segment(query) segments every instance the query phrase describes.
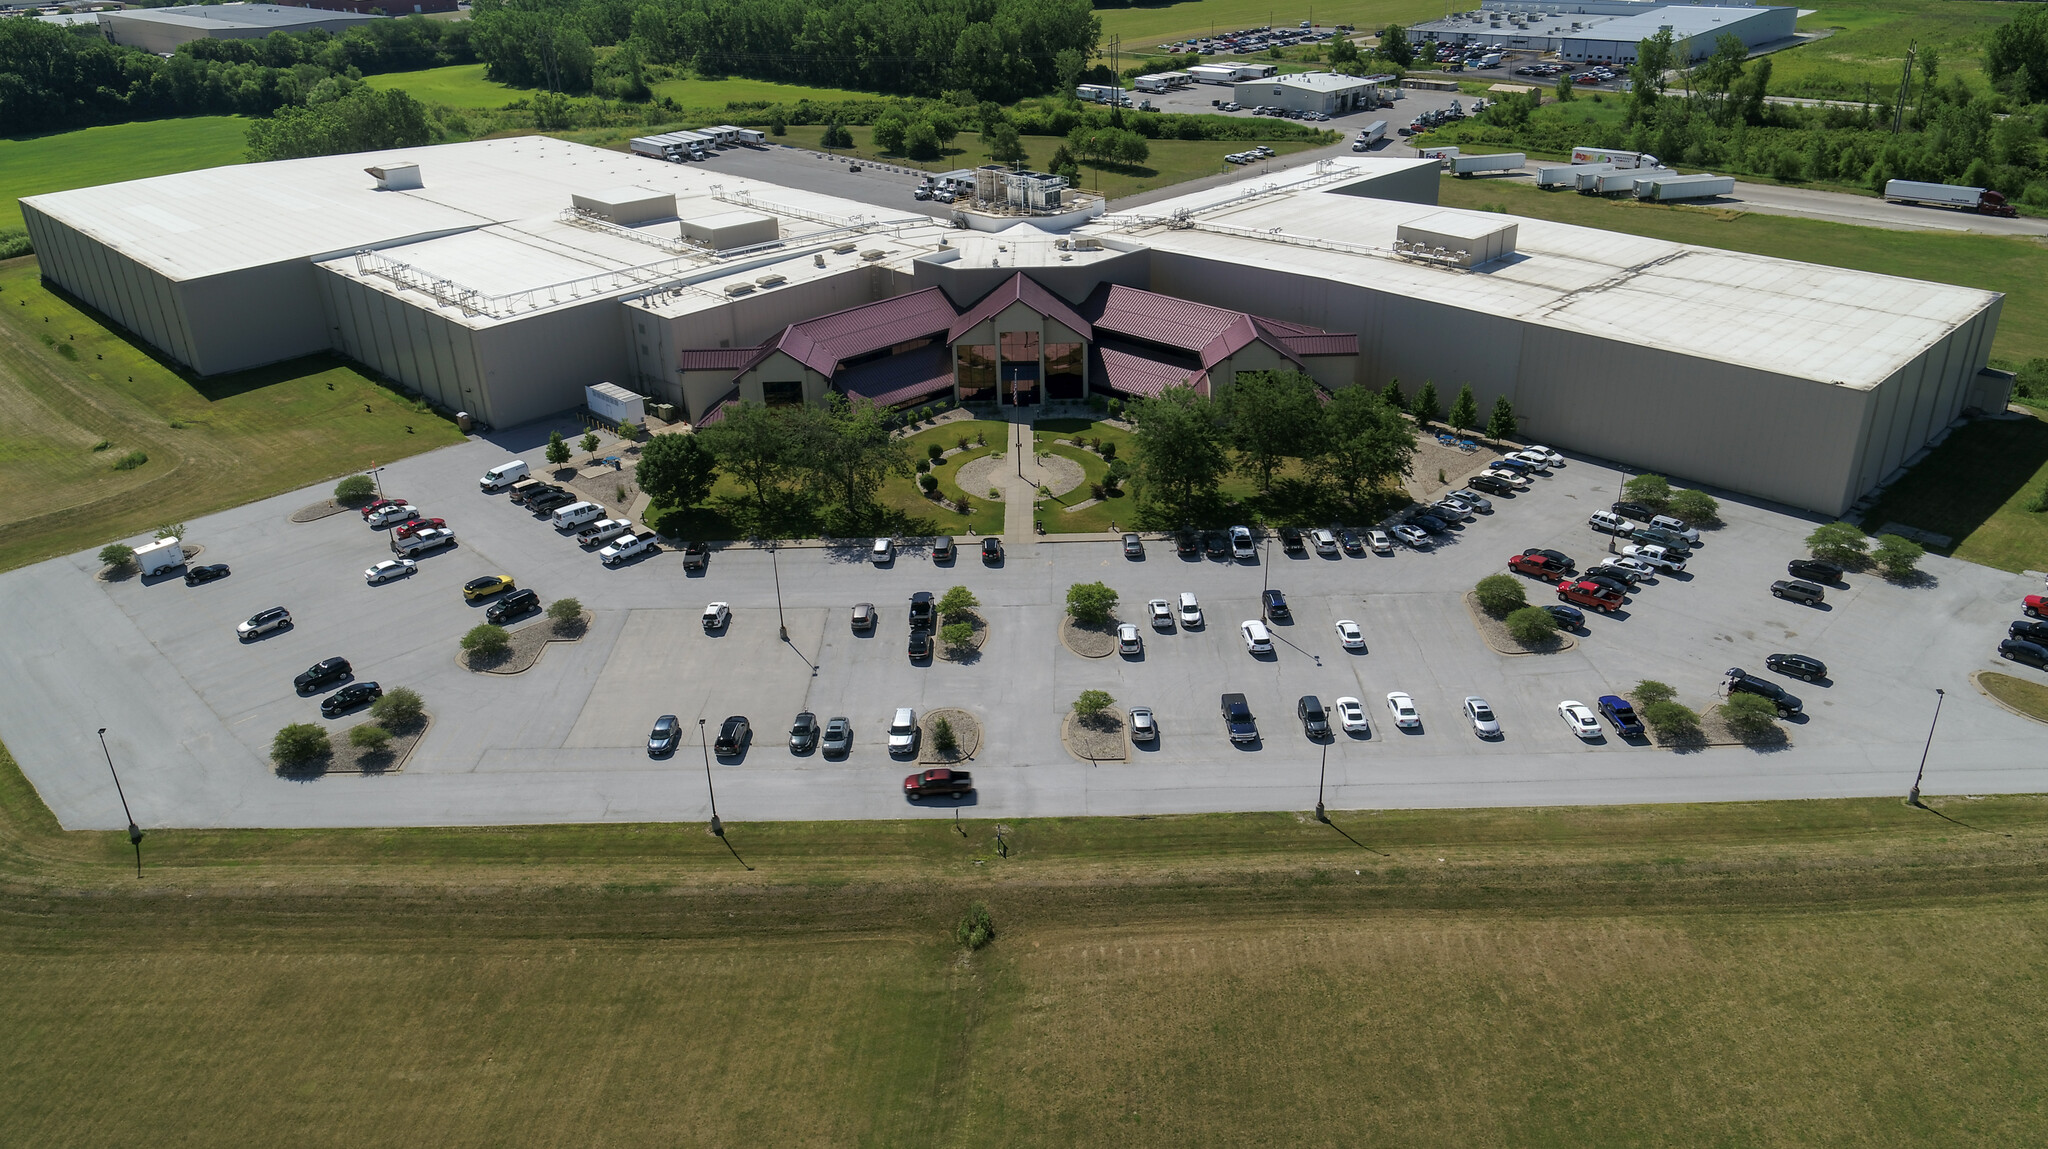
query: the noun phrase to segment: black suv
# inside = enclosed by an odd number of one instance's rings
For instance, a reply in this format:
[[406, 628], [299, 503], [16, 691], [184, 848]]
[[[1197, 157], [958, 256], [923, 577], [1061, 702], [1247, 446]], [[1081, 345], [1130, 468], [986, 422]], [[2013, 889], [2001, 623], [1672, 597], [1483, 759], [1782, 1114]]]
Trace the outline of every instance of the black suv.
[[341, 657], [333, 657], [317, 663], [295, 678], [295, 686], [298, 692], [303, 694], [329, 684], [348, 678], [352, 672], [349, 661]]
[[1284, 553], [1290, 555], [1306, 555], [1306, 548], [1303, 533], [1300, 529], [1291, 527], [1282, 527], [1279, 531]]
[[1207, 556], [1216, 559], [1227, 559], [1230, 554], [1230, 543], [1224, 532], [1218, 531], [1211, 531], [1206, 536], [1204, 545]]
[[920, 591], [914, 593], [910, 598], [908, 621], [913, 629], [933, 629], [934, 612], [933, 597], [930, 592]]
[[713, 752], [720, 756], [737, 756], [751, 741], [751, 728], [748, 719], [743, 716], [730, 716], [722, 724], [713, 746]]
[[1768, 656], [1766, 660], [1767, 669], [1809, 681], [1816, 681], [1827, 677], [1827, 666], [1820, 660], [1807, 655], [1792, 653], [1776, 653]]
[[1507, 495], [1515, 494], [1517, 490], [1515, 486], [1494, 476], [1482, 473], [1468, 477], [1467, 484], [1472, 489], [1492, 494]]
[[1557, 550], [1545, 548], [1529, 548], [1523, 553], [1542, 556], [1556, 563], [1565, 571], [1569, 572], [1576, 568], [1576, 563], [1571, 557]]
[[2009, 625], [2008, 637], [2048, 646], [2048, 622], [2026, 620], [2028, 621], [2016, 621]]
[[496, 624], [525, 615], [540, 608], [540, 599], [533, 589], [521, 589], [500, 599], [486, 609], [486, 618], [489, 623]]
[[529, 498], [527, 505], [530, 509], [538, 514], [545, 514], [577, 500], [577, 496], [567, 491], [557, 489]]
[[1787, 563], [1788, 573], [1794, 578], [1819, 583], [1839, 583], [1844, 572], [1842, 566], [1816, 559], [1795, 559]]
[[820, 733], [820, 725], [815, 715], [807, 710], [796, 714], [789, 731], [789, 747], [792, 753], [801, 754], [810, 752], [817, 746]]
[[1192, 531], [1182, 531], [1176, 537], [1176, 552], [1180, 557], [1187, 558], [1199, 557], [1200, 545], [1197, 537]]
[[1610, 508], [1613, 513], [1640, 523], [1646, 523], [1659, 514], [1656, 510], [1640, 502], [1628, 501], [1615, 501]]
[[909, 634], [907, 648], [908, 657], [912, 662], [928, 659], [932, 656], [932, 637], [929, 631], [921, 629], [912, 629]]
[[1748, 693], [1757, 695], [1774, 703], [1779, 717], [1784, 718], [1802, 713], [1803, 706], [1799, 699], [1791, 695], [1775, 684], [1752, 675], [1740, 668], [1732, 668], [1727, 671], [1726, 686], [1730, 696], [1736, 693]]
[[931, 552], [931, 560], [935, 563], [951, 563], [957, 558], [957, 550], [953, 536], [939, 536], [934, 543]]
[[1311, 740], [1318, 741], [1329, 736], [1331, 730], [1327, 714], [1318, 698], [1313, 695], [1300, 697], [1297, 707], [1297, 713], [1302, 723], [1305, 735]]
[[1278, 589], [1268, 589], [1262, 592], [1264, 604], [1268, 618], [1276, 620], [1291, 620], [1291, 614], [1283, 593]]

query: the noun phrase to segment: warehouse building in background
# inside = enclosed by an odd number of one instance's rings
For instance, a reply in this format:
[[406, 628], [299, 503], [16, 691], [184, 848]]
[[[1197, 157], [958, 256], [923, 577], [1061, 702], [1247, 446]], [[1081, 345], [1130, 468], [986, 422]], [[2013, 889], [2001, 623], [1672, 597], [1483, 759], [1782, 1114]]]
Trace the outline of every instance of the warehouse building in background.
[[945, 221], [539, 136], [214, 169], [25, 198], [21, 207], [45, 275], [177, 361], [209, 376], [332, 349], [449, 408], [504, 427], [578, 407], [591, 384], [613, 382], [701, 422], [735, 399], [818, 403], [834, 391], [894, 403], [949, 397], [1024, 406], [1085, 394], [1144, 395], [1181, 383], [1219, 394], [1241, 369], [1302, 369], [1326, 388], [1433, 380], [1442, 394], [1471, 383], [1483, 412], [1505, 395], [1530, 435], [1554, 446], [1836, 515], [1920, 453], [1967, 409], [2002, 409], [2010, 377], [1985, 371], [2002, 295], [1434, 205], [1436, 161], [1359, 156], [1196, 193], [1059, 232], [1023, 219], [1001, 231], [959, 230]]
[[[99, 13], [101, 32], [113, 43], [160, 54], [170, 54], [182, 43], [203, 39], [260, 39], [274, 32], [301, 33], [322, 30], [338, 34], [353, 26], [384, 18], [363, 10], [333, 11], [310, 7], [288, 7], [275, 4], [223, 4], [156, 8], [136, 8]], [[406, 7], [383, 7], [385, 12], [414, 10]]]

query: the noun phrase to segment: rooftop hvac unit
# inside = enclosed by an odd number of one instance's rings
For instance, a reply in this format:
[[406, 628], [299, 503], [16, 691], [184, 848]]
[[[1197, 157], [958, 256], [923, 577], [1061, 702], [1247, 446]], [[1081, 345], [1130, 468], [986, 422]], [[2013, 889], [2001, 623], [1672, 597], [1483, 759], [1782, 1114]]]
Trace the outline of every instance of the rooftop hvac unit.
[[751, 293], [755, 288], [752, 284], [743, 282], [728, 284], [724, 289], [724, 293], [731, 298]]
[[880, 249], [871, 249], [861, 252], [861, 258], [866, 261], [877, 261], [885, 258], [887, 253]]
[[836, 254], [848, 254], [854, 252], [857, 248], [857, 244], [849, 242], [836, 245], [831, 248], [831, 251]]
[[777, 273], [772, 273], [756, 277], [754, 283], [763, 288], [773, 287], [787, 282], [787, 276]]
[[374, 177], [380, 190], [402, 190], [419, 189], [423, 187], [419, 166], [415, 163], [402, 161], [364, 169], [366, 173]]

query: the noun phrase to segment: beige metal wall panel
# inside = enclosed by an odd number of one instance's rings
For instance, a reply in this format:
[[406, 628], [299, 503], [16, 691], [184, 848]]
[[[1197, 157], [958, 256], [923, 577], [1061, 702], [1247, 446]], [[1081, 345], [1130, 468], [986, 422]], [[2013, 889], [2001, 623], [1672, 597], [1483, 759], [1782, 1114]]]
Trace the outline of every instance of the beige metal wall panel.
[[184, 281], [175, 286], [195, 347], [192, 367], [202, 375], [241, 370], [319, 352], [332, 346], [312, 264], [301, 259]]
[[162, 276], [28, 204], [22, 206], [26, 228], [37, 251], [42, 275], [105, 315], [110, 320], [177, 361], [192, 365], [190, 332], [172, 284]]
[[599, 298], [578, 306], [565, 307], [476, 330], [473, 337], [483, 382], [478, 394], [478, 407], [468, 408], [496, 427], [512, 426], [582, 405], [584, 386], [623, 376], [629, 369], [622, 309], [615, 299]]

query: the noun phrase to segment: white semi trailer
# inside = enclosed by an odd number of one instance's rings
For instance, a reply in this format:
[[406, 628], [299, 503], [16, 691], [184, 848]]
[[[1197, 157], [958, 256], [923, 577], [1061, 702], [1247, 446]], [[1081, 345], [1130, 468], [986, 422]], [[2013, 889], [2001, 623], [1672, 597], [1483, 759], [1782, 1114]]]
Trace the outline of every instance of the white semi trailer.
[[1701, 173], [1690, 175], [1666, 175], [1639, 176], [1635, 186], [1635, 193], [1638, 199], [1660, 201], [1671, 201], [1704, 198], [1732, 194], [1737, 180], [1732, 176], [1719, 176]]
[[1458, 156], [1450, 161], [1450, 172], [1459, 177], [1468, 177], [1477, 173], [1499, 171], [1519, 171], [1526, 163], [1526, 155], [1522, 153], [1503, 153], [1505, 154]]
[[1631, 151], [1588, 147], [1574, 147], [1571, 157], [1572, 164], [1612, 164], [1618, 168], [1655, 168], [1663, 166], [1656, 155]]

